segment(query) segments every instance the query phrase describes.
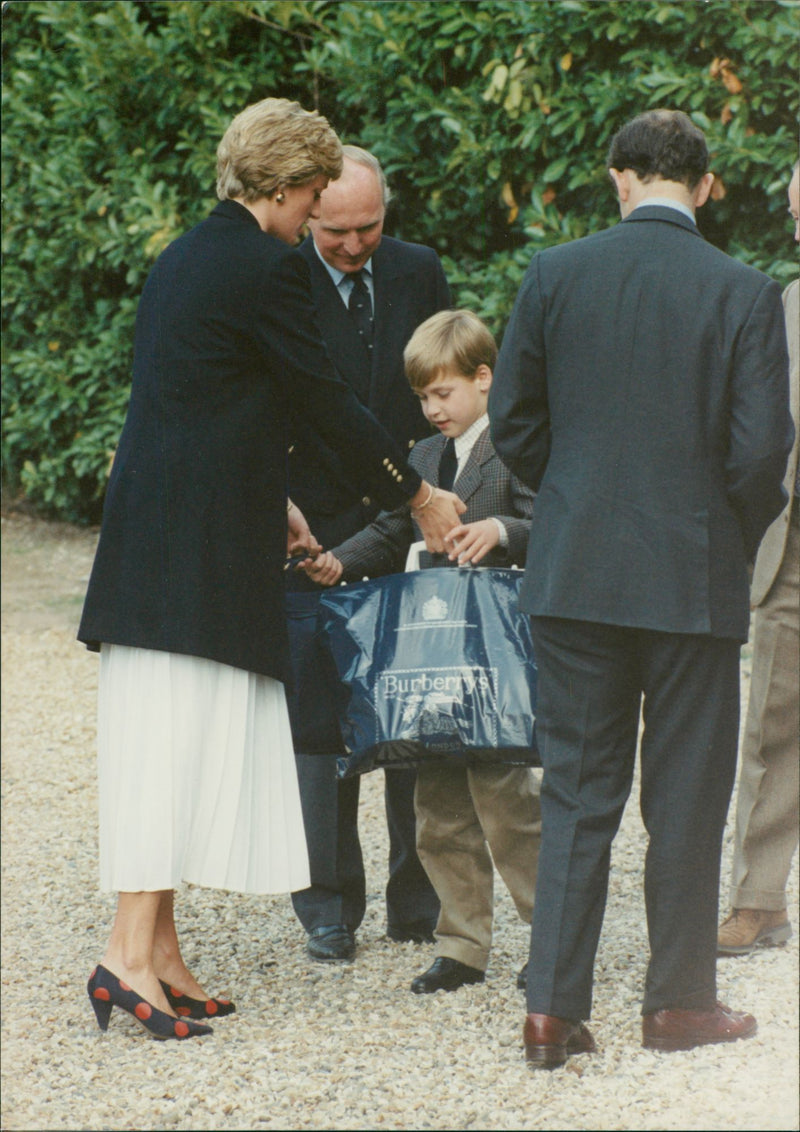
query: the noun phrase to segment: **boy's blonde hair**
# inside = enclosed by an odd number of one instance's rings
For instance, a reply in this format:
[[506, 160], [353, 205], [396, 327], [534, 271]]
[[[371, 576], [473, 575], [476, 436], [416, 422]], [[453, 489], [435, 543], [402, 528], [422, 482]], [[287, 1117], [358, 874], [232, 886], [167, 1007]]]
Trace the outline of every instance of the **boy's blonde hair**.
[[426, 320], [415, 330], [403, 353], [406, 375], [412, 388], [418, 391], [424, 389], [445, 370], [467, 378], [473, 378], [480, 364], [493, 369], [497, 356], [497, 346], [490, 331], [477, 315], [468, 310], [449, 310], [439, 312]]
[[266, 98], [248, 107], [235, 117], [228, 127], [217, 149], [217, 197], [222, 200], [239, 197], [249, 202], [271, 197], [280, 185], [300, 185], [311, 181], [321, 174], [331, 180], [337, 179], [342, 173], [342, 147], [339, 139], [325, 117], [314, 111], [306, 111], [296, 102], [279, 98]]

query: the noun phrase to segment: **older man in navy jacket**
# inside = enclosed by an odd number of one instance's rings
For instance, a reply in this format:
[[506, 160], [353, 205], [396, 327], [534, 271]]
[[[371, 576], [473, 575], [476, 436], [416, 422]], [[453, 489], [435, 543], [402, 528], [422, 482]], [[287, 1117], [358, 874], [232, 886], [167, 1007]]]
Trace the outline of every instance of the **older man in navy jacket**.
[[[299, 249], [308, 263], [318, 326], [337, 371], [406, 453], [430, 430], [405, 377], [402, 351], [415, 328], [431, 315], [450, 306], [450, 293], [440, 260], [433, 249], [382, 235], [389, 193], [381, 167], [374, 156], [356, 146], [344, 146], [344, 173], [321, 194], [320, 216], [309, 223], [313, 233]], [[289, 630], [295, 681], [289, 701], [311, 870], [312, 886], [292, 895], [295, 910], [308, 934], [308, 954], [317, 961], [348, 961], [355, 955], [355, 935], [366, 909], [366, 882], [358, 829], [359, 779], [336, 780], [336, 757], [345, 753], [338, 727], [334, 699], [336, 675], [327, 673], [313, 633], [320, 588], [301, 573], [288, 577]], [[322, 545], [335, 546], [373, 521], [380, 508], [374, 493], [364, 490], [331, 447], [309, 433], [300, 420], [289, 458], [290, 491]], [[412, 768], [386, 771], [385, 798], [389, 838], [389, 876], [386, 888], [387, 932], [396, 941], [431, 942], [440, 904], [417, 856], [413, 797], [416, 773]]]

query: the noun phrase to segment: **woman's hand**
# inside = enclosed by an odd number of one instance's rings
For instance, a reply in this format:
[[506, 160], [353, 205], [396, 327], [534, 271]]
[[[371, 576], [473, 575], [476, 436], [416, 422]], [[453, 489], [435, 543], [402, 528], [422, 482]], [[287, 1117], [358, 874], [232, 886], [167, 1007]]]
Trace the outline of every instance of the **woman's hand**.
[[501, 535], [497, 524], [492, 518], [465, 524], [460, 524], [445, 535], [444, 543], [449, 550], [448, 557], [451, 561], [458, 561], [458, 565], [477, 564], [498, 544]]
[[287, 500], [288, 517], [287, 559], [305, 554], [312, 558], [316, 557], [322, 549], [320, 545], [312, 534], [304, 516], [297, 506]]
[[329, 551], [318, 554], [314, 559], [310, 557], [299, 563], [297, 568], [304, 570], [309, 578], [321, 585], [330, 586], [337, 584], [343, 573], [342, 563]]
[[459, 518], [466, 510], [466, 506], [455, 493], [434, 488], [424, 480], [422, 486], [411, 502], [412, 514], [422, 533], [428, 550], [433, 553], [447, 552], [449, 548], [445, 545], [445, 536], [459, 524]]

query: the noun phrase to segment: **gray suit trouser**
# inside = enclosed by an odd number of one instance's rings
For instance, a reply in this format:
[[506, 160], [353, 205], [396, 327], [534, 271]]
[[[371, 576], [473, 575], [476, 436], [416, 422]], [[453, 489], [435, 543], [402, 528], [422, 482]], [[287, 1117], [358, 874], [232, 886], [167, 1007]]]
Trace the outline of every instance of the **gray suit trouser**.
[[642, 707], [640, 807], [649, 842], [644, 863], [645, 902], [650, 949], [642, 1013], [669, 1008], [708, 1010], [716, 1002], [716, 950], [721, 844], [736, 768], [739, 713], [739, 641], [550, 618], [532, 617], [532, 634], [538, 669], [537, 740], [543, 767], [541, 794], [542, 832], [527, 981], [528, 1011], [577, 1020], [590, 1017], [594, 964], [605, 908], [612, 846], [632, 784]]

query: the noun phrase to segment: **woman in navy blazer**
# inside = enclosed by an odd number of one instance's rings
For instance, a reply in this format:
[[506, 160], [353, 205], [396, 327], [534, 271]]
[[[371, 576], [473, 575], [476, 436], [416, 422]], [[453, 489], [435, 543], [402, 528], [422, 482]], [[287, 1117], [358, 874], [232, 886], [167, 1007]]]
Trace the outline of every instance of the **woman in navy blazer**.
[[308, 885], [308, 866], [283, 686], [289, 671], [283, 577], [287, 551], [319, 549], [299, 511], [286, 499], [287, 415], [303, 416], [311, 433], [337, 452], [350, 473], [386, 507], [411, 504], [434, 550], [457, 520], [456, 497], [435, 490], [406, 465], [403, 454], [335, 373], [313, 321], [307, 262], [292, 249], [324, 186], [341, 172], [341, 144], [325, 118], [284, 99], [264, 99], [235, 117], [218, 147], [218, 205], [209, 217], [170, 245], [152, 268], [138, 308], [130, 405], [108, 486], [101, 533], [78, 637], [101, 655], [99, 689], [100, 853], [102, 886], [119, 892], [117, 913], [105, 956], [90, 978], [88, 991], [101, 1029], [115, 1004], [135, 1015], [155, 1036], [183, 1038], [210, 1032], [196, 1020], [232, 1011], [232, 1003], [208, 997], [182, 962], [174, 921], [173, 890], [182, 881], [250, 892], [288, 891]]

